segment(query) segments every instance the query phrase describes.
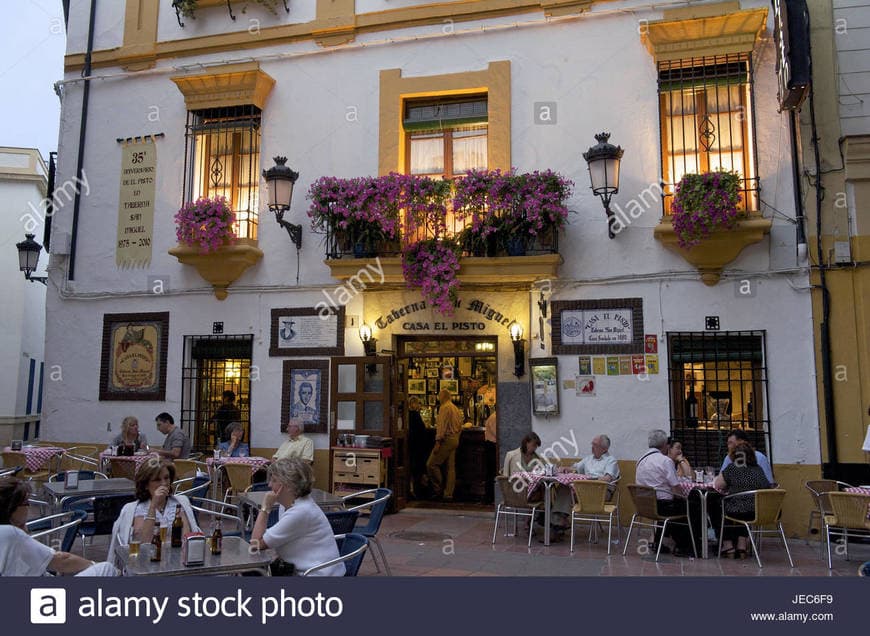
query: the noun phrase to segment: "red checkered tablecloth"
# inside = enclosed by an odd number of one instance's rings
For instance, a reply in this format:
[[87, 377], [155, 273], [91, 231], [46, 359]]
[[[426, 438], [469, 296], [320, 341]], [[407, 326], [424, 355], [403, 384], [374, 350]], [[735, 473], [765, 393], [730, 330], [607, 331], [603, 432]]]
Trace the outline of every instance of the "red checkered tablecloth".
[[591, 479], [592, 478], [584, 474], [570, 473], [557, 473], [553, 475], [547, 475], [530, 472], [518, 472], [511, 475], [511, 480], [520, 480], [524, 483], [528, 484], [527, 495], [531, 495], [541, 481], [545, 479], [554, 481], [562, 485], [568, 486], [572, 483], [576, 481]]
[[206, 459], [206, 463], [210, 468], [215, 465], [220, 466], [226, 464], [246, 464], [251, 466], [251, 471], [253, 473], [271, 463], [271, 460], [265, 458], [253, 456], [247, 457], [227, 457], [216, 460], [212, 457]]
[[53, 457], [63, 453], [65, 449], [60, 447], [40, 446], [25, 446], [19, 451], [14, 451], [9, 447], [4, 448], [4, 452], [22, 452], [25, 456], [25, 462], [27, 470], [34, 472], [39, 470]]
[[[843, 490], [846, 492], [857, 494], [870, 495], [870, 487], [848, 487]], [[868, 505], [868, 519], [870, 519], [870, 505]]]

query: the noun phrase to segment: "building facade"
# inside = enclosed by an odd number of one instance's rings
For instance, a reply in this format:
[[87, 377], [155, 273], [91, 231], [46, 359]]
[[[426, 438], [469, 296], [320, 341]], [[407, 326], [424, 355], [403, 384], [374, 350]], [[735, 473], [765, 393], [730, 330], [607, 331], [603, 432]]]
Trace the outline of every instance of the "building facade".
[[[533, 429], [550, 455], [586, 456], [592, 436], [606, 432], [629, 484], [649, 430], [662, 427], [681, 440], [694, 464], [719, 466], [731, 427], [744, 428], [773, 461], [778, 481], [791, 492], [786, 521], [797, 530], [807, 517], [801, 482], [821, 473], [809, 270], [798, 259], [794, 229], [795, 203], [789, 117], [778, 112], [772, 16], [765, 1], [674, 3], [562, 1], [425, 3], [376, 0], [254, 3], [226, 2], [199, 0], [194, 15], [175, 14], [170, 1], [130, 0], [96, 6], [92, 52], [87, 56], [90, 2], [70, 2], [58, 182], [89, 183], [89, 194], [54, 214], [48, 303], [47, 366], [64, 370], [63, 379], [46, 383], [45, 436], [64, 442], [102, 442], [127, 413], [149, 422], [162, 410], [173, 414], [201, 449], [211, 448], [221, 392], [233, 390], [254, 452], [268, 453], [282, 442], [281, 426], [293, 412], [304, 419], [316, 445], [315, 466], [320, 483], [341, 480], [329, 458], [340, 433], [392, 437], [391, 484], [403, 501], [409, 493], [408, 401], [417, 395], [424, 420], [434, 419], [436, 393], [446, 387], [472, 426], [460, 445], [458, 498], [485, 499], [483, 423], [495, 410], [499, 459]], [[364, 245], [327, 224], [326, 234], [313, 233], [305, 194], [325, 176], [343, 180], [389, 174], [461, 179], [467, 170], [510, 172], [552, 171], [574, 182], [567, 224], [558, 232], [539, 232], [521, 256], [507, 244], [460, 245], [458, 288], [446, 313], [405, 282], [400, 252], [432, 230], [403, 224], [396, 241]], [[736, 226], [691, 249], [680, 246], [671, 218], [675, 187], [684, 174], [735, 171], [742, 215]], [[175, 212], [200, 196], [227, 196], [240, 240], [209, 255], [177, 243]], [[582, 155], [604, 130], [624, 151], [609, 224]], [[302, 225], [301, 249], [272, 215], [262, 174], [281, 155], [299, 175], [290, 209], [279, 213], [281, 222]], [[448, 207], [439, 238], [462, 235], [462, 214]], [[371, 326], [373, 342], [360, 341], [360, 326]], [[512, 324], [523, 328], [518, 342], [511, 338]]]
[[[7, 363], [3, 367], [0, 385], [0, 444], [7, 445], [12, 439], [31, 440], [39, 437], [41, 430], [42, 392], [44, 377], [45, 310], [46, 288], [37, 282], [28, 282], [23, 275], [17, 274], [18, 260], [15, 244], [24, 240], [25, 232], [42, 238], [44, 225], [44, 203], [47, 193], [48, 169], [37, 149], [0, 147], [0, 196], [4, 203], [3, 227], [4, 245], [3, 256], [4, 270], [11, 274], [2, 282], [4, 303], [0, 313], [2, 332], [0, 336], [0, 348]], [[45, 257], [42, 266], [34, 275], [44, 274]]]

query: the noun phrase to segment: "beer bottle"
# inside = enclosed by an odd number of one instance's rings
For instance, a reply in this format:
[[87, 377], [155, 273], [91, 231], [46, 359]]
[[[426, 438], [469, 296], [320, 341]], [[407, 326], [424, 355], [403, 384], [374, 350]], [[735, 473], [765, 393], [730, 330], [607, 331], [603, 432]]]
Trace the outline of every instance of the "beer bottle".
[[162, 544], [160, 536], [159, 526], [155, 523], [151, 542], [152, 550], [150, 560], [157, 562], [162, 560]]
[[215, 523], [214, 528], [211, 539], [211, 553], [215, 555], [220, 555], [222, 550], [222, 537], [221, 522], [218, 518]]
[[182, 546], [183, 522], [181, 516], [181, 506], [177, 506], [175, 518], [171, 530], [171, 547], [176, 548]]

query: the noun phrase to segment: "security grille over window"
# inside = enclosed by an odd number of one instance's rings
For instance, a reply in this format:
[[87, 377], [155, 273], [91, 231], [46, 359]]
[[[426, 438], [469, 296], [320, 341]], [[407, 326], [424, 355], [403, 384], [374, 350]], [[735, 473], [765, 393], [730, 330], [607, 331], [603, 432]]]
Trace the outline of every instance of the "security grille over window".
[[215, 447], [216, 424], [213, 419], [221, 404], [224, 391], [231, 390], [235, 395], [235, 404], [240, 411], [241, 417], [240, 421], [245, 428], [244, 441], [250, 444], [250, 374], [253, 340], [253, 335], [225, 335], [221, 336], [185, 336], [184, 341], [182, 380], [181, 423], [183, 429], [190, 434], [195, 450], [207, 450]]
[[758, 210], [758, 178], [756, 172], [757, 160], [754, 129], [753, 72], [750, 54], [739, 54], [664, 61], [658, 64], [663, 175], [664, 179], [664, 212], [669, 213], [675, 186], [686, 173], [700, 173], [717, 170], [736, 171], [741, 177], [741, 210]]
[[744, 332], [677, 332], [668, 334], [668, 341], [671, 430], [673, 438], [683, 444], [684, 453], [693, 466], [713, 466], [718, 468], [727, 452], [726, 440], [730, 429], [743, 429], [753, 446], [770, 456], [769, 424], [766, 404], [768, 396], [767, 375], [765, 364], [765, 332], [760, 331]]
[[194, 201], [200, 197], [225, 197], [236, 214], [236, 235], [242, 238], [257, 239], [258, 214], [260, 134], [261, 110], [251, 105], [189, 111], [186, 131], [185, 184], [184, 201]]

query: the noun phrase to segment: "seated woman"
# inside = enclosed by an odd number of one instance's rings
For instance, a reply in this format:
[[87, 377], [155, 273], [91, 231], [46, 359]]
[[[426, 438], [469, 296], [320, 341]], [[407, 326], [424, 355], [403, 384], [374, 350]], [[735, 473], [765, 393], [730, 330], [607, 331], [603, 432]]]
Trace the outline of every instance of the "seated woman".
[[530, 432], [523, 437], [519, 448], [507, 452], [505, 456], [502, 473], [504, 476], [509, 477], [513, 474], [519, 472], [532, 472], [535, 468], [544, 466], [547, 462], [535, 451], [541, 446], [541, 441], [538, 435], [534, 432]]
[[248, 457], [250, 454], [249, 444], [242, 442], [244, 435], [244, 428], [242, 424], [238, 422], [232, 422], [227, 426], [225, 430], [230, 437], [229, 440], [219, 443], [219, 448], [223, 455], [229, 457]]
[[683, 455], [681, 442], [673, 441], [668, 452], [668, 456], [674, 463], [677, 476], [683, 478], [694, 478], [694, 473], [691, 465], [687, 459]]
[[[275, 460], [267, 470], [270, 491], [266, 493], [252, 532], [251, 544], [261, 549], [274, 549], [284, 562], [292, 563], [297, 571], [302, 571], [340, 556], [331, 526], [322, 510], [309, 496], [314, 480], [312, 467], [305, 461], [296, 457]], [[338, 563], [313, 573], [318, 576], [344, 576], [346, 571], [344, 563]], [[271, 508], [276, 501], [280, 505], [278, 522], [267, 530], [267, 522]]]
[[[748, 442], [742, 441], [733, 447], [729, 453], [732, 462], [715, 478], [715, 485], [718, 490], [731, 494], [772, 487], [757, 461], [754, 450]], [[745, 526], [741, 525], [725, 525], [721, 555], [742, 558], [747, 558], [747, 535]], [[750, 496], [725, 499], [725, 513], [731, 517], [748, 520], [754, 517], [754, 498]], [[715, 524], [721, 523], [720, 519], [714, 519]], [[734, 544], [735, 538], [737, 543], [735, 551]]]
[[145, 545], [151, 541], [155, 528], [171, 528], [177, 513], [181, 515], [184, 533], [200, 531], [188, 498], [183, 495], [170, 495], [172, 483], [176, 473], [174, 464], [168, 460], [155, 459], [143, 462], [137, 469], [135, 483], [135, 494], [136, 500], [125, 505], [114, 525], [107, 560], [112, 563], [114, 556], [115, 545], [128, 545], [131, 535]]
[[145, 435], [140, 433], [138, 419], [133, 416], [126, 416], [121, 423], [121, 432], [113, 438], [111, 444], [115, 446], [133, 446], [135, 451], [144, 450], [148, 449], [147, 441]]
[[30, 486], [28, 482], [13, 477], [0, 479], [0, 576], [45, 576], [50, 571], [60, 574], [73, 574], [77, 576], [116, 576], [119, 572], [108, 563], [97, 563], [67, 552], [57, 551], [27, 535], [26, 526], [29, 508]]

